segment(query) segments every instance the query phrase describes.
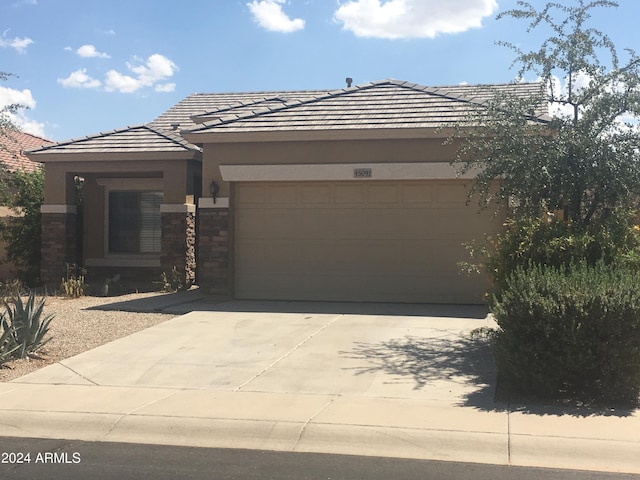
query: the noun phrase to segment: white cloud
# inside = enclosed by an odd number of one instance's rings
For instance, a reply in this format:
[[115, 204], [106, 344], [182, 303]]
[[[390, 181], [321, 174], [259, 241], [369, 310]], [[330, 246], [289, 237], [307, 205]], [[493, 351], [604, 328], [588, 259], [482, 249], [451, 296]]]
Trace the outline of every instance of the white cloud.
[[66, 78], [58, 78], [58, 83], [67, 88], [96, 88], [101, 86], [101, 82], [99, 80], [91, 78], [88, 74], [85, 68], [74, 71]]
[[156, 85], [155, 90], [157, 92], [171, 92], [175, 91], [176, 84], [174, 83], [167, 83], [165, 84], [160, 84]]
[[305, 20], [298, 18], [292, 19], [283, 11], [282, 6], [286, 0], [255, 0], [247, 4], [254, 18], [259, 25], [267, 30], [282, 33], [289, 33], [303, 29], [305, 25]]
[[19, 90], [9, 88], [0, 86], [0, 107], [3, 107], [14, 104], [18, 104], [28, 108], [35, 108], [36, 102], [30, 90], [29, 89]]
[[173, 91], [174, 84], [172, 90], [168, 90], [170, 84], [158, 84], [174, 75], [178, 68], [172, 61], [160, 54], [155, 54], [150, 56], [144, 64], [137, 65], [127, 64], [128, 69], [136, 75], [134, 76], [123, 74], [115, 70], [108, 71], [105, 82], [106, 91], [118, 91], [122, 93], [133, 93], [144, 87], [149, 87], [156, 86], [156, 91]]
[[95, 45], [87, 44], [82, 46], [78, 49], [76, 53], [80, 56], [86, 58], [111, 58], [107, 53], [100, 52], [96, 50]]
[[481, 27], [483, 18], [492, 15], [498, 8], [497, 0], [350, 0], [341, 4], [334, 15], [335, 20], [343, 24], [343, 28], [361, 37], [393, 39], [404, 38], [433, 38], [440, 34], [450, 34], [463, 32], [472, 28]]
[[6, 38], [6, 31], [0, 39], [0, 47], [10, 47], [15, 49], [18, 53], [22, 54], [26, 53], [26, 49], [29, 45], [34, 43], [33, 40], [27, 37], [15, 37], [12, 39]]
[[114, 70], [109, 70], [107, 74], [105, 81], [107, 91], [113, 91], [117, 90], [123, 93], [133, 93], [142, 87], [142, 84], [136, 79], [130, 76], [121, 74]]
[[[22, 90], [18, 90], [4, 87], [0, 87], [0, 109], [9, 105], [18, 104], [30, 109], [34, 109], [37, 104], [30, 90], [26, 89]], [[11, 121], [24, 131], [38, 136], [45, 137], [44, 130], [44, 124], [31, 119], [27, 115], [24, 109], [14, 113], [6, 113]]]

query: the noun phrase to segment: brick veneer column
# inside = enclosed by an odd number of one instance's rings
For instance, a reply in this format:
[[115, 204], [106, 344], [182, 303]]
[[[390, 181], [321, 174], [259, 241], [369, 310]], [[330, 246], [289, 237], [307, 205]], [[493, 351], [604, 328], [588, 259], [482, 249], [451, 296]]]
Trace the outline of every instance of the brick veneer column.
[[202, 198], [198, 210], [198, 284], [209, 293], [228, 297], [232, 296], [230, 264], [230, 242], [229, 233], [230, 223], [228, 198], [221, 198], [214, 204], [211, 198]]
[[186, 286], [195, 283], [196, 267], [196, 216], [195, 205], [183, 205], [163, 204], [161, 208], [161, 251], [160, 260], [162, 272], [169, 273], [174, 267], [180, 272]]
[[77, 219], [76, 207], [72, 205], [42, 205], [41, 210], [41, 227], [42, 231], [41, 250], [41, 280], [45, 285], [57, 288], [66, 274], [66, 264], [78, 264], [77, 251], [76, 223]]

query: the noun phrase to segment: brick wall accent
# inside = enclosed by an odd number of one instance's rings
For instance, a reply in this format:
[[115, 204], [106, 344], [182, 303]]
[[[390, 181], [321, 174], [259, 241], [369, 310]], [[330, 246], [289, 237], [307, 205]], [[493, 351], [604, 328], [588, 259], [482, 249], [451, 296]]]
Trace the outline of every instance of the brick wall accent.
[[41, 279], [44, 284], [48, 286], [57, 288], [66, 274], [66, 264], [80, 263], [77, 254], [76, 225], [77, 217], [75, 213], [41, 213], [41, 220], [42, 235], [41, 258]]
[[227, 297], [232, 296], [230, 265], [230, 247], [229, 230], [230, 220], [228, 208], [199, 208], [198, 213], [198, 283], [206, 292]]
[[173, 212], [163, 212], [161, 215], [161, 226], [162, 230], [160, 264], [161, 262], [161, 271], [168, 273], [175, 267], [182, 273], [186, 286], [195, 283], [196, 267], [196, 215], [192, 212], [183, 212], [179, 213]]

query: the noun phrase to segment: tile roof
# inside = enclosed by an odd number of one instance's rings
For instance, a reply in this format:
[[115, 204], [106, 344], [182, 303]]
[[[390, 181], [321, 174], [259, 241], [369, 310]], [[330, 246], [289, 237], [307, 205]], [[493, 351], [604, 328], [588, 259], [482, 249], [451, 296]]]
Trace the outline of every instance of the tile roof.
[[9, 172], [14, 172], [20, 170], [31, 172], [42, 166], [39, 162], [34, 162], [25, 156], [23, 152], [29, 150], [52, 144], [53, 142], [34, 135], [18, 131], [5, 131], [0, 136], [0, 162], [6, 167]]
[[152, 121], [149, 125], [158, 128], [169, 130], [175, 127], [182, 130], [194, 128], [198, 124], [207, 119], [213, 113], [232, 112], [236, 114], [250, 112], [252, 108], [256, 109], [281, 105], [285, 102], [295, 100], [306, 100], [328, 92], [328, 91], [286, 91], [231, 93], [198, 93], [190, 95]]
[[[541, 93], [542, 83], [528, 83], [493, 85], [463, 85], [444, 87], [429, 87], [393, 80], [385, 80], [325, 93], [316, 93], [305, 99], [283, 99], [279, 102], [260, 103], [208, 113], [206, 122], [191, 129], [189, 133], [214, 132], [253, 132], [403, 128], [437, 128], [465, 120], [468, 114], [484, 107], [487, 101], [498, 93], [511, 93], [522, 97]], [[541, 105], [535, 116], [542, 120], [547, 119], [545, 107]]]
[[[446, 124], [463, 120], [468, 113], [479, 108], [498, 92], [510, 92], [523, 97], [539, 93], [543, 86], [539, 83], [530, 83], [491, 85], [461, 85], [441, 87], [428, 87], [396, 80], [385, 80], [332, 91], [322, 90], [192, 94], [146, 125], [133, 126], [48, 145], [27, 153], [36, 156], [49, 153], [82, 154], [102, 154], [201, 151], [198, 147], [186, 141], [180, 133], [221, 132], [253, 132], [393, 128], [441, 127]], [[535, 114], [543, 119], [546, 112], [542, 107]], [[39, 143], [28, 148], [38, 148]]]
[[64, 153], [68, 154], [89, 153], [125, 153], [172, 152], [200, 151], [199, 147], [189, 143], [176, 132], [162, 130], [146, 125], [137, 125], [85, 137], [52, 144], [39, 149], [27, 152], [32, 155], [37, 155], [45, 153]]

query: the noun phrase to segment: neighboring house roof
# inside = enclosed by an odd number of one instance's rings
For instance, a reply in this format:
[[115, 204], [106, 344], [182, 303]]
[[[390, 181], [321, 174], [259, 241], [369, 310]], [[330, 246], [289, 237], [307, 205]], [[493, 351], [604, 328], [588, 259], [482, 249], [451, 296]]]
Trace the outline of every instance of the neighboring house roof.
[[[492, 85], [462, 85], [446, 87], [430, 87], [394, 80], [383, 80], [362, 85], [309, 96], [305, 99], [281, 98], [279, 102], [260, 102], [235, 108], [230, 108], [208, 113], [204, 123], [191, 129], [188, 133], [221, 132], [262, 132], [330, 130], [414, 128], [437, 128], [463, 121], [472, 113], [486, 107], [486, 102], [499, 93], [510, 93], [522, 97], [541, 93], [542, 83], [527, 83]], [[548, 119], [545, 105], [540, 105], [533, 117], [542, 120]]]
[[29, 155], [54, 154], [111, 154], [118, 153], [122, 154], [159, 152], [166, 153], [200, 152], [200, 148], [189, 143], [176, 132], [166, 131], [146, 125], [138, 125], [101, 133], [67, 141], [55, 143], [29, 152]]
[[12, 173], [20, 170], [28, 172], [32, 172], [41, 167], [41, 163], [32, 161], [24, 154], [25, 151], [30, 150], [44, 146], [51, 145], [53, 142], [34, 135], [18, 131], [4, 131], [0, 138], [0, 162], [5, 165], [6, 169]]

